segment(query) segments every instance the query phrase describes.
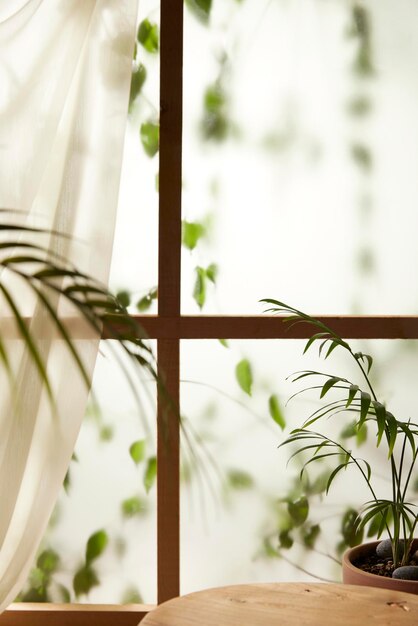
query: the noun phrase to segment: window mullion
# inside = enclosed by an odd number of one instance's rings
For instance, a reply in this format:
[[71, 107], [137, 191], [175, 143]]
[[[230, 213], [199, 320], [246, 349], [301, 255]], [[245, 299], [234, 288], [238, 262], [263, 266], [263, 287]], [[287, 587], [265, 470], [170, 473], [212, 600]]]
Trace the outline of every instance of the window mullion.
[[[178, 318], [180, 314], [181, 234], [182, 140], [182, 68], [183, 46], [183, 0], [161, 0], [160, 101], [159, 237], [158, 316], [162, 322], [165, 317]], [[158, 595], [159, 604], [180, 594], [180, 578], [179, 513], [180, 507], [179, 484], [179, 422], [178, 418], [180, 378], [180, 342], [178, 338], [157, 339], [158, 368], [164, 383], [164, 389], [158, 388], [158, 443], [157, 447], [158, 461], [157, 486], [158, 519], [157, 523]], [[175, 407], [170, 409], [166, 393]]]

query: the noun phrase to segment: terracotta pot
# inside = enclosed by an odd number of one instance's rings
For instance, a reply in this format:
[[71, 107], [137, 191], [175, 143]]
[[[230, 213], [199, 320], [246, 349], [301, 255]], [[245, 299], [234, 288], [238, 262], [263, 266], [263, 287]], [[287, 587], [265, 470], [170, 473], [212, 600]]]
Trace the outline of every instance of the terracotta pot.
[[[384, 588], [416, 594], [418, 594], [418, 581], [404, 580], [395, 579], [368, 573], [354, 566], [352, 562], [374, 553], [379, 541], [375, 541], [357, 546], [346, 551], [343, 557], [342, 562], [343, 582], [349, 584]], [[418, 549], [418, 538], [413, 542], [412, 552]]]

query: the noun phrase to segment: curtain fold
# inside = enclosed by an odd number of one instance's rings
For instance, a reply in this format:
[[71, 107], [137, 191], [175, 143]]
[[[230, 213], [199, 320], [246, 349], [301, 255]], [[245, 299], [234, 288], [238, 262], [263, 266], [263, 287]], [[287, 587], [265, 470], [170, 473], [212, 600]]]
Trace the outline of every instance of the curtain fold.
[[[28, 224], [59, 230], [71, 236], [46, 240], [53, 250], [76, 264], [77, 268], [105, 283], [108, 279], [127, 111], [137, 6], [136, 0], [17, 0], [0, 9], [0, 208], [24, 210]], [[54, 411], [24, 342], [4, 324], [4, 319], [11, 316], [11, 302], [4, 298], [0, 299], [0, 333], [10, 354], [17, 398], [11, 393], [10, 381], [0, 363], [0, 592], [0, 610], [4, 608], [15, 598], [26, 578], [67, 470], [85, 409], [88, 391], [63, 341], [55, 335], [49, 319], [31, 292], [15, 278], [2, 273], [2, 278], [22, 314], [31, 317], [30, 330], [35, 334], [38, 349], [46, 363], [57, 406]], [[74, 340], [88, 372], [92, 375], [99, 341], [93, 337]], [[77, 314], [65, 303], [57, 300], [55, 306], [63, 316]], [[11, 234], [2, 233], [2, 242]]]

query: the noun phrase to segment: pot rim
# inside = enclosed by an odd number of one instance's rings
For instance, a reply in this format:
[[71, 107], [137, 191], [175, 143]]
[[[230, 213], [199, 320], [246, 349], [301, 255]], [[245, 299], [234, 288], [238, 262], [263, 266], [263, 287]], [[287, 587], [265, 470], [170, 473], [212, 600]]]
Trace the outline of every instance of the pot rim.
[[[360, 572], [365, 579], [371, 581], [384, 577], [372, 573], [363, 571], [362, 569], [357, 567], [352, 563], [352, 559], [354, 558], [363, 551], [368, 552], [373, 550], [382, 540], [363, 543], [348, 549], [344, 553], [342, 559], [342, 567], [351, 571]], [[394, 588], [401, 585], [406, 582], [416, 588], [418, 594], [418, 580], [408, 580], [392, 578], [387, 578], [386, 580], [390, 581]], [[414, 549], [418, 549], [418, 539], [414, 539], [413, 544]]]

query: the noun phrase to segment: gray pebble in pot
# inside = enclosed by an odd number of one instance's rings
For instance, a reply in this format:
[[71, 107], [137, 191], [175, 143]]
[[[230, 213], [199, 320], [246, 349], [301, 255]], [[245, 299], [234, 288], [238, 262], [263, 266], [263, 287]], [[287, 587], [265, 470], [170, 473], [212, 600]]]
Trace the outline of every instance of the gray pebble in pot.
[[393, 575], [392, 573], [392, 578], [398, 579], [409, 580], [418, 580], [418, 566], [401, 566], [394, 570]]
[[[378, 544], [376, 548], [376, 553], [379, 558], [386, 559], [393, 559], [392, 549], [392, 545], [390, 539], [385, 539]], [[399, 555], [402, 559], [403, 554], [404, 544], [403, 540], [400, 540], [399, 545]]]

